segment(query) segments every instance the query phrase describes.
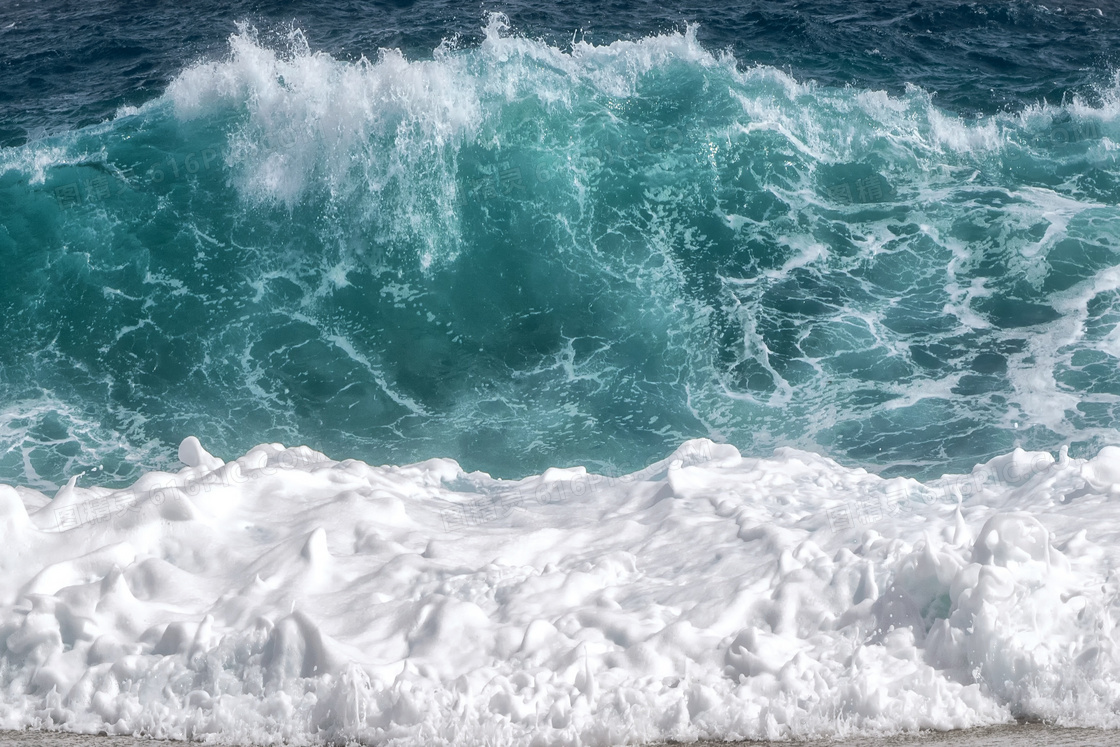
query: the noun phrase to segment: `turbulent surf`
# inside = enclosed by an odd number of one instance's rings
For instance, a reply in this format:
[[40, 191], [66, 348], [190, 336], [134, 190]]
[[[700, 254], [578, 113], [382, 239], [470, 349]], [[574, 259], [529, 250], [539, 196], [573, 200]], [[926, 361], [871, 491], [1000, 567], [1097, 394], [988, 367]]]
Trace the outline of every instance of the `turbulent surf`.
[[186, 61], [159, 94], [119, 106], [112, 117], [0, 147], [0, 725], [257, 743], [585, 745], [670, 739], [800, 737], [967, 727], [1023, 719], [1114, 728], [1120, 705], [1116, 628], [1120, 364], [1120, 82], [1103, 80], [1063, 96], [968, 112], [918, 84], [879, 87], [815, 80], [700, 41], [696, 25], [615, 40], [534, 38], [493, 13], [477, 40], [452, 36], [420, 56], [390, 48], [363, 57], [322, 51], [294, 26], [281, 35], [241, 24], [223, 53]]

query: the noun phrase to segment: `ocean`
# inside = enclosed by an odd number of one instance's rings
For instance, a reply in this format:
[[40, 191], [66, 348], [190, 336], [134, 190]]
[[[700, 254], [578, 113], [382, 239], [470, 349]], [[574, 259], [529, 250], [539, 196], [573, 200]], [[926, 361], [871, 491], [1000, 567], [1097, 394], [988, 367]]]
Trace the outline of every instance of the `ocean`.
[[936, 477], [1022, 446], [1087, 456], [1115, 438], [1117, 378], [1115, 320], [1116, 86], [1112, 57], [1120, 20], [1090, 4], [937, 2], [752, 3], [740, 8], [635, 4], [600, 8], [524, 2], [498, 8], [440, 3], [297, 5], [161, 3], [136, 12], [110, 3], [8, 3], [0, 13], [0, 193], [3, 327], [0, 333], [0, 480], [53, 489], [81, 470], [96, 484], [119, 485], [172, 462], [180, 439], [195, 434], [218, 453], [236, 455], [261, 442], [305, 443], [335, 456], [398, 464], [438, 456], [508, 478], [579, 463], [613, 475], [640, 468], [694, 437], [711, 437], [759, 454], [789, 444], [891, 475]]
[[1120, 11], [1106, 3], [930, 0], [796, 0], [725, 3], [389, 2], [0, 3], [0, 509], [9, 522], [0, 534], [0, 725], [183, 738], [400, 743], [608, 744], [628, 740], [823, 737], [977, 727], [1025, 719], [1076, 727], [1115, 727], [1120, 708], [1115, 570], [1120, 562], [1120, 264]]

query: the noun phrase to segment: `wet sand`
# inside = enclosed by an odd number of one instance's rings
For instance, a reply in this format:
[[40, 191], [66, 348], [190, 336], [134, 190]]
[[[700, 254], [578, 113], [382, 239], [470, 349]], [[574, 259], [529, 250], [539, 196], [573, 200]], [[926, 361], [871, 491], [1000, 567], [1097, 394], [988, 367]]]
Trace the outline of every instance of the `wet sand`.
[[[796, 745], [802, 747], [1120, 747], [1120, 731], [1085, 729], [1059, 728], [1036, 724], [1016, 724], [946, 732], [926, 732], [885, 737], [861, 737], [843, 740], [816, 740], [801, 742], [741, 742], [736, 744], [751, 745]], [[725, 747], [730, 743], [705, 741], [692, 743], [695, 747]]]
[[[819, 740], [800, 742], [741, 742], [735, 743], [706, 741], [689, 743], [677, 742], [660, 743], [646, 747], [662, 747], [688, 744], [697, 747], [726, 747], [729, 743], [752, 746], [775, 745], [795, 745], [799, 747], [1120, 747], [1120, 731], [1107, 731], [1088, 729], [1066, 729], [1033, 724], [990, 727], [952, 732], [927, 732], [889, 737], [872, 737], [843, 740]], [[113, 737], [80, 735], [58, 732], [27, 731], [11, 732], [0, 731], [0, 747], [152, 747], [157, 744], [173, 747], [181, 743], [126, 737]]]

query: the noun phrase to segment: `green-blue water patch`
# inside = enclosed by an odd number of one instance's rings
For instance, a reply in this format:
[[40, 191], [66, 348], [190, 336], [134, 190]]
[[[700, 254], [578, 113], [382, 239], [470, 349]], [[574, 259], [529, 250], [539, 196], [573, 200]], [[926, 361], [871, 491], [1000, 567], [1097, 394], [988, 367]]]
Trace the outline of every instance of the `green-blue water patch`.
[[643, 467], [694, 436], [713, 437], [757, 455], [790, 444], [886, 472], [921, 476], [961, 470], [1017, 446], [1087, 452], [1117, 438], [1119, 198], [1116, 100], [1048, 106], [968, 120], [942, 110], [918, 87], [902, 95], [802, 83], [771, 67], [742, 68], [699, 45], [692, 31], [599, 46], [579, 41], [566, 50], [509, 34], [496, 18], [481, 43], [414, 62], [395, 52], [355, 63], [312, 52], [297, 33], [283, 46], [264, 44], [248, 30], [233, 38], [227, 58], [187, 68], [160, 98], [102, 124], [0, 152], [0, 465], [0, 480], [50, 487], [81, 468], [110, 483], [173, 462], [175, 443], [190, 434], [227, 457], [264, 441], [307, 444], [337, 457], [401, 463], [441, 455], [505, 477], [576, 463], [611, 474]]

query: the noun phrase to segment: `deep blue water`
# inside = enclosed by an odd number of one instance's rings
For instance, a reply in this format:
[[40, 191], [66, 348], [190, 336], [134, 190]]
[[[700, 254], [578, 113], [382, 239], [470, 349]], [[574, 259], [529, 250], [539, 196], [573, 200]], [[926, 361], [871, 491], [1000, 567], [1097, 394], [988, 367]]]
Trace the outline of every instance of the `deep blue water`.
[[791, 444], [885, 473], [925, 476], [961, 470], [1018, 446], [1086, 454], [1120, 437], [1120, 103], [1113, 50], [1120, 39], [1120, 12], [1103, 3], [817, 2], [691, 3], [204, 3], [6, 2], [0, 11], [0, 481], [47, 488], [94, 467], [86, 482], [114, 484], [174, 463], [175, 445], [189, 434], [227, 458], [265, 440], [307, 444], [334, 457], [398, 463], [442, 455], [504, 477], [575, 463], [612, 474], [649, 464], [689, 437], [708, 436], [758, 456]]

